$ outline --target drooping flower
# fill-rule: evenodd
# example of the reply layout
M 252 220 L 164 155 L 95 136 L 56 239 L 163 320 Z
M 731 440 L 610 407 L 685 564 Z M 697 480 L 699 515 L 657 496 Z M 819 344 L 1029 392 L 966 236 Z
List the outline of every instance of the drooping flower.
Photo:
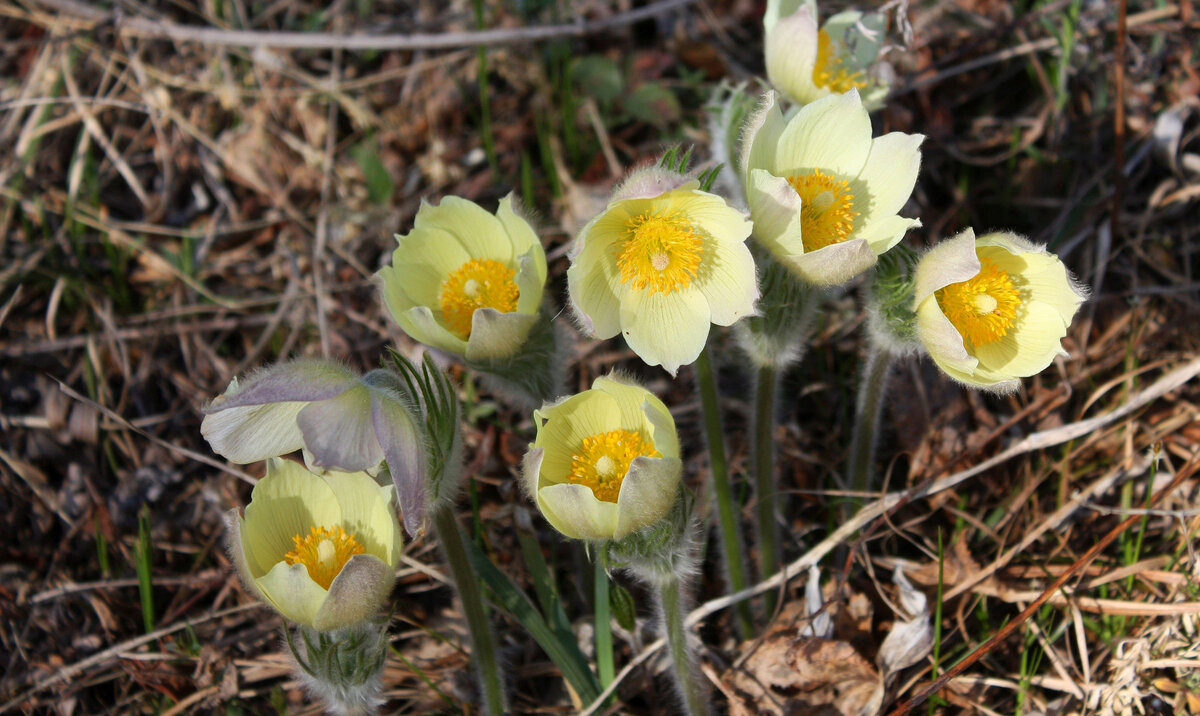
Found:
M 476 361 L 508 358 L 519 351 L 537 320 L 548 268 L 540 241 L 530 224 L 513 210 L 511 195 L 501 200 L 495 216 L 462 197 L 447 196 L 437 205 L 422 203 L 410 232 L 398 237 L 391 265 L 378 271 L 383 301 L 401 329 L 420 342 Z
M 385 370 L 374 370 L 362 377 L 343 365 L 318 359 L 300 359 L 267 367 L 239 382 L 235 377 L 224 394 L 207 406 L 200 430 L 214 451 L 234 463 L 245 464 L 302 450 L 307 464 L 313 468 L 350 472 L 361 471 L 375 472 L 385 461 L 398 490 L 407 530 L 415 535 L 423 526 L 426 500 L 424 436 L 399 388 L 397 376 Z
M 917 336 L 936 364 L 952 378 L 967 385 L 1003 392 L 1017 389 L 1018 379 L 1041 372 L 1059 355 L 1065 355 L 1060 343 L 1087 292 L 1072 279 L 1060 258 L 1014 233 L 998 232 L 976 237 L 970 228 L 954 237 L 937 245 L 922 258 L 916 269 L 914 296 Z
M 523 484 L 551 525 L 568 537 L 593 540 L 619 540 L 662 519 L 676 500 L 682 467 L 674 420 L 663 403 L 646 389 L 613 376 L 596 378 L 591 389 L 545 406 L 533 413 L 537 434 L 523 463 Z
M 826 96 L 855 89 L 862 94 L 864 104 L 871 109 L 880 107 L 890 88 L 872 69 L 883 45 L 886 18 L 880 13 L 864 14 L 855 10 L 847 10 L 832 16 L 818 29 L 816 0 L 768 0 L 764 21 L 765 36 L 764 47 L 768 79 L 774 87 L 798 104 L 807 104 Z
M 710 324 L 730 325 L 753 312 L 758 293 L 753 260 L 745 241 L 752 228 L 743 213 L 729 206 L 722 197 L 699 190 L 697 182 L 666 178 L 669 172 L 653 169 L 635 173 L 614 196 L 605 210 L 582 229 L 571 252 L 568 285 L 571 303 L 584 330 L 602 340 L 621 334 L 632 349 L 649 365 L 661 365 L 674 376 L 680 366 L 694 362 L 706 343 Z
M 243 517 L 236 508 L 228 514 L 231 554 L 246 587 L 294 623 L 324 631 L 353 626 L 374 616 L 390 594 L 401 552 L 402 537 L 392 501 L 393 487 L 380 485 L 365 472 L 318 475 L 293 462 L 273 457 L 268 463 L 266 476 L 256 484 Z
M 906 231 L 921 222 L 897 215 L 912 193 L 920 163 L 922 136 L 893 132 L 873 139 L 870 120 L 855 89 L 844 94 L 832 95 L 802 107 L 790 120 L 785 121 L 773 93 L 767 93 L 759 111 L 748 124 L 742 157 L 742 170 L 756 238 L 789 270 L 815 286 L 832 286 L 845 282 L 874 265 L 878 256 L 899 242 Z

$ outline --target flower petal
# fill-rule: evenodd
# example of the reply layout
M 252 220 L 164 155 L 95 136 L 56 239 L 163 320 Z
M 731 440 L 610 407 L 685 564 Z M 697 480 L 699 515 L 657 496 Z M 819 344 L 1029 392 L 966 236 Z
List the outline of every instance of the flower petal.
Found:
M 267 475 L 253 487 L 250 504 L 245 508 L 244 528 L 241 535 L 248 569 L 252 578 L 260 578 L 294 548 L 293 536 L 306 537 L 312 527 L 339 525 L 341 512 L 333 493 L 327 484 L 302 466 L 292 462 L 276 458 L 268 461 Z
M 708 302 L 698 290 L 686 289 L 668 294 L 630 291 L 621 300 L 620 315 L 621 333 L 632 350 L 649 365 L 660 365 L 674 376 L 680 366 L 694 363 L 706 343 L 711 322 L 711 313 Z
M 652 394 L 646 394 L 640 407 L 646 421 L 651 427 L 650 432 L 656 449 L 665 458 L 678 458 L 680 454 L 680 446 L 674 420 L 668 409 L 661 400 Z
M 677 492 L 682 470 L 682 461 L 677 458 L 652 458 L 643 456 L 634 458 L 622 483 L 617 504 L 617 520 L 612 539 L 621 539 L 636 531 L 649 526 L 660 520 L 667 513 L 678 496 Z
M 399 397 L 375 388 L 372 392 L 371 414 L 373 430 L 387 463 L 400 503 L 406 530 L 414 537 L 424 529 L 427 501 L 427 466 L 425 460 L 424 429 L 417 422 Z M 392 564 L 392 552 L 388 551 L 382 558 Z M 389 505 L 388 514 L 395 514 Z
M 332 472 L 319 476 L 332 490 L 341 510 L 340 526 L 353 536 L 367 553 L 393 565 L 400 555 L 396 554 L 398 530 L 391 503 L 392 485 L 382 486 L 373 478 L 364 472 L 347 473 Z
M 764 43 L 765 60 L 767 76 L 771 84 L 798 103 L 810 103 L 827 94 L 828 90 L 816 86 L 813 78 L 818 52 L 818 29 L 815 9 L 806 5 L 789 15 L 779 18 L 772 29 L 766 32 Z
M 549 523 L 560 532 L 568 537 L 579 539 L 599 540 L 612 539 L 616 531 L 618 519 L 618 504 L 598 500 L 590 488 L 577 484 L 561 483 L 540 488 L 536 495 L 539 508 Z
M 225 517 L 227 549 L 243 586 L 250 594 L 261 600 L 264 599 L 251 573 L 243 541 L 243 533 L 246 526 L 240 510 L 236 507 L 226 512 Z
M 975 249 L 975 236 L 972 229 L 968 228 L 952 238 L 940 242 L 926 253 L 919 262 L 914 277 L 914 307 L 918 306 L 935 292 L 952 284 L 965 281 L 977 275 L 982 268 Z
M 775 257 L 782 263 L 803 279 L 816 286 L 835 286 L 846 282 L 870 268 L 877 262 L 877 257 L 867 242 L 861 239 L 853 239 L 824 247 L 812 252 L 796 255 Z
M 214 452 L 237 464 L 247 464 L 268 458 L 290 454 L 303 446 L 303 439 L 295 418 L 308 402 L 283 402 L 221 409 L 205 416 L 202 421 L 201 432 Z
M 748 247 L 743 243 L 732 243 L 724 244 L 712 242 L 707 248 L 695 285 L 709 304 L 711 322 L 717 325 L 728 326 L 755 312 L 755 304 L 760 294 L 757 280 L 755 263 Z
M 569 300 L 578 317 L 583 321 L 586 332 L 599 339 L 611 338 L 620 332 L 620 294 L 624 292 L 616 261 L 601 257 L 594 261 L 575 260 L 567 271 Z M 591 248 L 585 248 L 585 252 L 590 253 Z
M 892 215 L 874 220 L 855 233 L 855 237 L 866 241 L 876 255 L 881 255 L 901 241 L 908 230 L 921 226 L 920 220 L 906 218 L 896 215 Z
M 868 158 L 871 147 L 871 122 L 856 90 L 852 90 L 844 94 L 834 94 L 806 105 L 789 121 L 780 138 L 771 171 L 777 176 L 790 176 L 818 169 L 842 177 L 852 178 L 858 176 Z
M 371 390 L 365 385 L 361 384 L 332 399 L 311 403 L 298 414 L 297 421 L 303 435 L 306 449 L 312 454 L 314 467 L 352 472 L 375 469 L 383 459 L 383 453 L 373 427 L 371 417 Z
M 751 211 L 755 237 L 776 255 L 800 254 L 804 253 L 801 223 L 801 197 L 785 178 L 775 176 L 763 169 L 754 169 L 749 174 L 747 184 L 747 196 Z
M 519 291 L 517 312 L 528 314 L 536 314 L 540 309 L 546 278 L 546 267 L 544 255 L 539 245 L 538 247 L 530 249 L 518 258 L 518 269 L 514 279 Z
M 1003 339 L 993 343 L 975 346 L 974 352 L 979 361 L 976 375 L 985 380 L 1000 381 L 1017 377 L 1027 377 L 1039 373 L 1051 364 L 1054 358 L 1062 352 L 1061 340 L 1066 334 L 1069 323 L 1050 305 L 1034 300 L 1027 303 L 1021 307 L 1017 323 Z
M 539 486 L 563 482 L 571 472 L 571 452 L 581 445 L 586 437 L 606 432 L 620 426 L 622 418 L 621 406 L 613 396 L 599 391 L 587 391 L 575 395 L 552 407 L 535 412 L 535 423 L 539 420 L 547 421 L 538 431 L 534 446 L 547 448 L 541 465 Z
M 740 173 L 746 177 L 754 169 L 769 170 L 774 164 L 774 158 L 785 124 L 775 93 L 767 91 L 762 97 L 759 106 L 746 122 L 740 162 Z
M 470 259 L 492 259 L 506 265 L 514 263 L 513 247 L 505 227 L 495 216 L 473 202 L 456 196 L 445 196 L 438 205 L 423 204 L 414 221 L 416 229 L 434 230 L 450 235 Z M 437 237 L 439 243 L 442 237 Z
M 256 584 L 266 601 L 289 620 L 298 624 L 312 626 L 316 617 L 328 596 L 328 592 L 313 580 L 309 575 L 306 567 L 302 564 L 289 565 L 282 561 L 276 564 L 263 576 L 256 580 Z
M 848 183 L 855 200 L 855 209 L 860 213 L 858 221 L 864 226 L 876 219 L 898 214 L 913 192 L 921 161 L 920 147 L 925 135 L 893 132 L 871 140 L 868 156 L 857 177 Z
M 537 234 L 529 221 L 517 213 L 514 207 L 514 195 L 510 193 L 500 200 L 496 216 L 510 238 L 514 257 L 531 256 L 535 268 L 543 283 L 547 274 L 547 267 L 544 250 Z
M 500 360 L 510 358 L 520 352 L 538 318 L 537 314 L 515 313 L 502 313 L 492 308 L 478 308 L 472 315 L 472 327 L 470 336 L 467 342 L 466 359 L 474 361 Z
M 359 554 L 351 557 L 331 583 L 327 598 L 312 618 L 312 627 L 320 631 L 328 631 L 354 625 L 370 619 L 378 613 L 390 594 L 395 580 L 395 567 L 387 564 L 372 554 Z
M 935 297 L 930 296 L 917 307 L 916 329 L 919 339 L 929 354 L 942 369 L 961 380 L 973 373 L 978 365 L 978 360 L 970 355 L 966 349 L 962 336 L 942 311 Z
M 403 330 L 413 338 L 426 345 L 451 353 L 461 355 L 465 354 L 467 349 L 467 342 L 452 334 L 435 319 L 429 307 L 425 306 L 417 306 L 400 315 L 395 315 L 397 322 Z

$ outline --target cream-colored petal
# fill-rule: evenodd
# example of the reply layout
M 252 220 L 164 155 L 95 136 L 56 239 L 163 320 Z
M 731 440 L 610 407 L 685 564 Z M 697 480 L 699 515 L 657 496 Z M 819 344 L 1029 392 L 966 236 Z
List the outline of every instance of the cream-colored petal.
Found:
M 370 390 L 366 385 L 360 384 L 337 397 L 308 404 L 297 416 L 297 422 L 304 437 L 305 448 L 311 453 L 313 465 L 320 468 L 350 472 L 375 469 L 384 457 L 373 427 Z
M 876 255 L 881 255 L 893 247 L 901 241 L 908 230 L 921 226 L 920 220 L 907 218 L 896 215 L 892 215 L 875 220 L 855 233 L 855 237 L 866 241 Z
M 847 93 L 830 95 L 804 106 L 788 122 L 780 139 L 771 172 L 777 176 L 792 176 L 818 169 L 826 173 L 848 178 L 857 176 L 864 166 L 871 148 L 871 122 L 856 90 Z
M 256 584 L 266 601 L 290 621 L 301 625 L 312 626 L 317 615 L 328 596 L 328 592 L 312 579 L 303 564 L 289 565 L 281 561 L 276 564 L 263 576 L 257 579 Z
M 779 140 L 786 125 L 775 94 L 769 91 L 764 93 L 756 110 L 749 118 L 745 125 L 740 163 L 740 172 L 744 178 L 754 169 L 769 170 L 774 164 L 774 157 L 777 151 Z
M 330 472 L 321 476 L 334 494 L 342 513 L 340 526 L 355 537 L 367 553 L 388 562 L 399 557 L 391 552 L 395 546 L 398 529 L 389 497 L 392 486 L 382 486 L 364 472 Z
M 973 372 L 979 363 L 966 349 L 962 336 L 944 314 L 934 297 L 929 297 L 916 308 L 916 329 L 918 337 L 925 349 L 940 367 L 949 372 L 954 371 L 966 374 Z
M 303 439 L 295 418 L 308 402 L 281 402 L 231 408 L 208 414 L 202 419 L 201 432 L 214 452 L 237 464 L 247 464 L 268 458 L 290 454 L 303 446 Z
M 828 93 L 814 84 L 813 74 L 818 52 L 818 29 L 815 10 L 805 5 L 790 15 L 780 18 L 764 38 L 764 50 L 767 76 L 772 85 L 798 103 L 809 103 Z
M 545 454 L 545 448 L 530 446 L 522 461 L 521 485 L 522 489 L 531 500 L 536 500 L 536 493 L 539 486 L 541 475 L 541 470 Z
M 810 7 L 812 15 L 816 18 L 816 0 L 767 0 L 763 21 L 765 32 L 770 32 L 781 18 L 789 16 L 795 13 L 803 6 Z
M 232 562 L 243 586 L 250 594 L 261 600 L 265 599 L 258 588 L 253 577 L 243 541 L 243 533 L 246 526 L 240 509 L 234 508 L 226 512 L 225 517 L 227 548 Z
M 697 190 L 672 192 L 668 199 L 668 207 L 685 217 L 704 234 L 712 240 L 724 244 L 743 244 L 749 236 L 753 227 L 745 213 L 732 207 L 721 196 Z
M 1041 251 L 1014 254 L 1003 248 L 985 245 L 978 248 L 979 257 L 992 259 L 1000 269 L 1008 273 L 1027 300 L 1033 299 L 1053 307 L 1068 325 L 1085 298 L 1071 279 L 1066 267 L 1056 255 Z
M 712 323 L 723 326 L 731 325 L 742 318 L 754 313 L 759 294 L 754 261 L 747 244 L 738 242 L 725 244 L 711 243 L 707 246 L 694 286 L 702 293 L 710 308 L 710 318 Z
M 455 354 L 464 355 L 467 349 L 466 342 L 451 333 L 438 322 L 429 308 L 424 306 L 417 306 L 403 314 L 396 316 L 397 322 L 406 333 L 416 340 L 427 345 Z
M 622 298 L 620 312 L 621 334 L 633 351 L 649 365 L 660 365 L 674 376 L 680 366 L 694 363 L 706 343 L 711 322 L 711 313 L 707 299 L 696 289 L 686 289 L 667 294 L 642 291 L 630 291 Z
M 1004 338 L 994 343 L 977 346 L 974 352 L 980 364 L 977 374 L 986 379 L 1002 380 L 1017 377 L 1029 377 L 1044 370 L 1061 351 L 1061 339 L 1066 335 L 1067 325 L 1055 307 L 1038 301 L 1033 301 L 1022 305 L 1016 324 Z
M 921 258 L 916 269 L 914 279 L 914 306 L 918 306 L 935 292 L 951 284 L 968 280 L 980 273 L 981 267 L 975 248 L 975 237 L 972 229 L 967 228 L 952 238 L 938 243 Z
M 251 502 L 245 509 L 245 525 L 242 533 L 243 545 L 251 577 L 260 578 L 289 552 L 294 548 L 293 536 L 306 537 L 312 527 L 339 525 L 341 512 L 333 493 L 326 483 L 299 464 L 279 459 L 273 459 L 268 462 L 267 475 L 257 483 L 252 491 Z
M 531 249 L 517 259 L 517 272 L 514 279 L 519 291 L 517 311 L 526 314 L 537 314 L 540 308 L 546 280 L 546 267 L 544 255 L 539 247 Z M 540 255 L 540 264 L 538 259 Z
M 754 236 L 776 255 L 803 254 L 804 250 L 801 223 L 801 197 L 785 178 L 775 176 L 763 169 L 755 169 L 750 172 L 746 186 L 748 202 L 752 215 Z
M 591 262 L 579 260 L 572 263 L 567 272 L 569 299 L 586 332 L 598 339 L 608 339 L 620 332 L 620 296 L 624 289 L 615 260 L 601 259 Z
M 450 235 L 471 259 L 484 259 L 495 260 L 510 266 L 514 259 L 513 246 L 505 227 L 499 219 L 473 202 L 456 196 L 445 196 L 438 205 L 423 205 L 415 221 L 416 226 L 425 229 L 433 229 Z
M 864 226 L 879 218 L 895 215 L 901 210 L 913 192 L 921 161 L 920 147 L 925 135 L 893 132 L 873 139 L 866 161 L 857 177 L 850 181 L 849 185 L 854 198 L 854 209 L 860 213 L 856 223 Z
M 676 458 L 680 456 L 680 447 L 674 419 L 663 402 L 648 391 L 644 391 L 645 395 L 640 407 L 656 448 L 663 458 Z
M 544 409 L 538 413 L 547 417 L 547 422 L 539 429 L 534 445 L 546 449 L 541 466 L 541 485 L 557 483 L 565 480 L 571 471 L 571 454 L 579 449 L 586 437 L 603 433 L 619 427 L 622 418 L 620 405 L 614 397 L 601 391 L 586 391 L 575 395 L 550 409 Z
M 678 487 L 682 470 L 682 461 L 677 458 L 661 458 L 637 457 L 632 461 L 621 486 L 617 504 L 617 522 L 612 538 L 621 539 L 660 520 L 667 514 L 678 495 Z
M 824 247 L 815 251 L 800 255 L 776 256 L 777 259 L 804 280 L 816 286 L 828 287 L 842 284 L 869 269 L 877 262 L 877 257 L 867 242 L 861 239 L 853 239 Z
M 491 308 L 481 308 L 475 310 L 472 316 L 472 327 L 471 334 L 467 342 L 466 359 L 474 361 L 497 360 L 507 359 L 519 353 L 538 317 L 536 314 L 515 313 L 503 313 Z
M 532 225 L 514 209 L 514 195 L 510 193 L 499 201 L 496 217 L 502 225 L 510 238 L 514 257 L 529 255 L 533 258 L 536 266 L 540 266 L 540 274 L 544 282 L 546 274 L 546 261 L 543 247 L 539 238 Z
M 647 396 L 651 396 L 645 388 L 633 382 L 629 381 L 619 374 L 598 377 L 593 381 L 592 390 L 601 392 L 612 397 L 619 411 L 619 418 L 607 428 L 611 430 L 617 428 L 634 431 L 642 431 L 647 427 L 642 406 Z
M 594 540 L 612 539 L 616 531 L 618 519 L 618 504 L 598 500 L 590 489 L 582 485 L 564 483 L 543 487 L 537 491 L 538 506 L 549 523 L 565 536 L 577 539 Z
M 312 626 L 319 631 L 328 631 L 355 625 L 373 617 L 380 611 L 390 594 L 395 580 L 395 568 L 372 554 L 359 554 L 351 557 L 331 583 L 327 598 L 313 617 Z
M 392 264 L 405 278 L 405 290 L 419 302 L 423 303 L 428 300 L 436 300 L 436 290 L 450 273 L 454 272 L 473 257 L 462 246 L 451 233 L 432 225 L 419 225 L 408 234 L 398 237 L 398 248 L 393 252 Z

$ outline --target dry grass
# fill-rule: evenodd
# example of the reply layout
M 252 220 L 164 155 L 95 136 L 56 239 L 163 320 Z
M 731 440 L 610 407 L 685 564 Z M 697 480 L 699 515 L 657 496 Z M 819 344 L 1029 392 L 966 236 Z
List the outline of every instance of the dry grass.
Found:
M 0 547 L 0 713 L 318 713 L 290 677 L 276 617 L 241 592 L 222 547 L 222 512 L 247 501 L 251 476 L 214 458 L 200 437 L 198 409 L 233 376 L 286 355 L 325 354 L 368 368 L 388 344 L 414 349 L 384 318 L 369 279 L 390 253 L 391 234 L 407 230 L 421 198 L 456 194 L 491 204 L 514 187 L 541 216 L 555 300 L 562 299 L 563 245 L 622 167 L 650 159 L 671 142 L 706 143 L 701 107 L 707 82 L 761 72 L 760 1 L 720 0 L 682 5 L 630 25 L 615 21 L 628 3 L 489 3 L 486 26 L 507 31 L 553 23 L 590 27 L 585 35 L 489 48 L 486 81 L 494 163 L 482 142 L 478 54 L 469 46 L 377 51 L 248 47 L 155 39 L 124 22 L 133 16 L 225 30 L 463 34 L 477 27 L 470 3 L 279 0 L 116 2 L 122 13 L 89 20 L 58 2 L 0 0 L 0 360 L 0 505 L 7 531 Z M 785 556 L 798 568 L 821 559 L 834 601 L 870 603 L 867 616 L 839 619 L 836 633 L 871 662 L 895 618 L 890 570 L 900 564 L 931 600 L 943 589 L 939 673 L 1010 623 L 1015 629 L 937 693 L 934 713 L 1199 713 L 1197 489 L 1200 321 L 1200 151 L 1197 17 L 1192 4 L 1130 3 L 1127 39 L 1118 39 L 1116 3 L 1033 2 L 1018 15 L 1007 3 L 967 0 L 910 8 L 912 44 L 896 55 L 899 93 L 875 127 L 928 134 L 914 210 L 926 224 L 909 241 L 927 245 L 964 227 L 1013 229 L 1052 246 L 1094 291 L 1066 342 L 1070 356 L 1004 399 L 963 392 L 924 362 L 901 366 L 882 453 L 889 456 L 890 493 L 837 532 L 840 482 L 863 320 L 852 293 L 832 300 L 806 361 L 786 378 L 779 444 L 784 488 L 792 493 Z M 385 677 L 392 711 L 474 712 L 461 616 L 451 605 L 434 544 L 409 544 L 395 594 L 394 652 Z M 477 389 L 467 393 L 473 497 L 462 505 L 499 567 L 528 587 L 512 525 L 524 503 L 511 478 L 530 435 L 528 420 Z M 576 712 L 554 667 L 513 622 L 500 622 L 518 712 Z M 580 343 L 573 386 L 616 365 L 638 372 L 673 406 L 688 444 L 699 445 L 698 410 L 689 384 L 640 367 L 620 345 Z M 562 76 L 572 57 L 617 59 L 627 87 L 660 90 L 653 112 L 596 100 Z M 723 601 L 702 607 L 706 672 L 726 697 L 756 644 L 737 645 Z M 663 713 L 673 702 L 652 661 L 624 673 L 617 689 L 623 713 Z M 588 616 L 583 556 L 539 525 L 572 619 Z M 722 368 L 735 477 L 746 469 L 744 381 L 731 345 Z M 922 691 L 932 678 L 928 657 L 889 684 L 887 709 Z M 1114 132 L 1114 55 L 1124 52 L 1124 123 Z M 1079 558 L 1130 514 L 1138 517 L 1091 561 Z M 139 530 L 148 542 L 151 590 L 138 589 Z M 618 644 L 618 667 L 644 655 L 645 634 Z M 719 569 L 708 567 L 700 600 L 720 598 Z M 1179 474 L 1184 478 L 1149 511 L 1134 511 Z M 703 485 L 705 461 L 694 449 L 687 479 Z M 1020 610 L 1045 595 L 1047 605 L 1018 620 Z M 799 600 L 800 579 L 777 588 Z

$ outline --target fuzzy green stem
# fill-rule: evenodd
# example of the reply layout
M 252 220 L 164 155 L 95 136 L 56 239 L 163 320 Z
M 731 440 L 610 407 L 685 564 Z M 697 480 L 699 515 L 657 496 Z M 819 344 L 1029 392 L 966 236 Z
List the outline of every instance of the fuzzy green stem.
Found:
M 613 640 L 611 623 L 610 590 L 609 580 L 603 556 L 596 554 L 594 561 L 595 642 L 597 666 L 601 687 L 606 688 L 613 681 L 615 674 L 615 667 L 613 653 Z
M 780 532 L 776 514 L 776 498 L 778 487 L 773 468 L 774 445 L 773 440 L 776 388 L 778 373 L 775 365 L 765 364 L 758 367 L 754 421 L 754 458 L 756 501 L 756 525 L 760 563 L 760 578 L 765 580 L 778 572 L 780 559 Z M 773 590 L 764 593 L 765 612 L 769 615 L 774 613 L 777 601 L 777 593 Z
M 868 347 L 868 356 L 861 385 L 857 396 L 855 419 L 849 455 L 848 474 L 852 488 L 857 492 L 864 492 L 873 487 L 872 470 L 878 438 L 878 428 L 889 372 L 894 359 L 893 354 L 872 342 Z
M 706 346 L 695 363 L 695 373 L 700 394 L 714 491 L 716 498 L 720 530 L 731 594 L 748 588 L 739 526 L 735 510 L 724 445 L 724 434 L 719 410 L 717 389 L 708 349 Z M 740 601 L 735 606 L 739 633 L 744 639 L 754 633 L 753 619 L 748 601 Z
M 506 713 L 506 697 L 496 657 L 494 637 L 484 606 L 480 585 L 475 571 L 470 564 L 459 525 L 449 505 L 437 504 L 432 511 L 434 529 L 442 546 L 464 610 L 473 647 L 473 656 L 483 692 L 486 713 L 495 716 Z
M 668 645 L 674 666 L 675 675 L 684 698 L 687 716 L 708 716 L 710 711 L 706 690 L 699 678 L 692 652 L 689 646 L 684 621 L 684 612 L 681 585 L 678 579 L 672 576 L 663 578 L 659 581 L 657 596 L 659 600 Z

